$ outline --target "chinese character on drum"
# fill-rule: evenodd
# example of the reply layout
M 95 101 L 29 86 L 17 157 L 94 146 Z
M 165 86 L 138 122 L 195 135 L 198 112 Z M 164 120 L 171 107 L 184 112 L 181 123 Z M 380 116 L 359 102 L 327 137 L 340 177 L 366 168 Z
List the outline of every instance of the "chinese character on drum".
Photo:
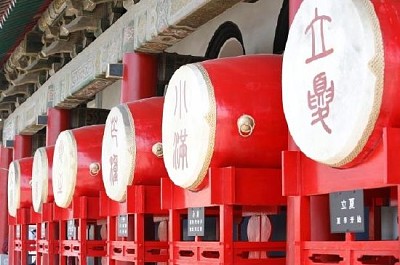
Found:
M 119 117 L 115 116 L 111 119 L 111 136 L 115 141 L 115 146 L 118 147 L 118 135 L 117 137 L 118 130 L 117 128 L 118 118 Z
M 113 185 L 118 182 L 118 155 L 114 154 L 112 154 L 109 159 L 110 161 L 110 181 L 111 185 Z M 118 121 L 118 117 L 117 116 L 113 116 L 111 120 L 111 132 L 110 134 L 113 140 L 115 140 L 115 147 L 118 148 L 118 137 L 117 133 L 118 133 L 117 125 Z
M 173 157 L 173 169 L 179 169 L 183 170 L 188 167 L 187 150 L 187 146 L 186 142 L 188 135 L 185 128 L 174 133 L 174 140 L 173 144 L 174 148 Z M 184 81 L 179 83 L 179 87 L 175 86 L 175 99 L 174 116 L 180 119 L 189 112 L 188 111 L 186 100 L 186 82 Z
M 58 194 L 62 194 L 63 186 L 63 181 L 62 172 L 58 172 L 59 176 L 57 182 L 57 192 Z M 60 155 L 58 157 L 59 162 L 61 165 L 63 161 L 62 160 L 64 152 L 64 148 L 62 144 L 59 148 L 60 152 L 59 150 Z
M 314 76 L 313 83 L 313 90 L 307 92 L 308 106 L 312 113 L 312 118 L 311 125 L 314 125 L 320 122 L 323 128 L 327 133 L 331 134 L 332 132 L 331 128 L 326 124 L 325 120 L 329 115 L 329 104 L 334 100 L 334 81 L 330 80 L 328 87 L 328 84 L 326 72 L 320 72 Z M 311 22 L 307 27 L 305 31 L 306 36 L 311 31 L 312 55 L 304 61 L 307 65 L 317 60 L 321 59 L 330 55 L 334 52 L 334 48 L 327 49 L 325 44 L 324 23 L 325 21 L 330 22 L 332 21 L 331 17 L 324 15 L 318 15 L 318 8 L 315 8 L 315 16 Z M 319 31 L 318 31 L 313 27 L 319 22 Z M 321 42 L 317 53 L 317 41 Z M 319 32 L 319 36 L 315 33 Z
M 110 158 L 110 181 L 111 185 L 114 185 L 117 181 L 118 183 L 118 156 L 115 154 L 113 154 Z
M 183 169 L 188 168 L 187 153 L 187 149 L 186 140 L 187 136 L 186 129 L 182 130 L 180 130 L 180 133 L 175 132 L 174 135 L 174 144 L 173 161 L 173 165 L 174 169 L 179 169 L 180 167 L 183 171 Z
M 182 86 L 182 81 L 180 81 L 179 86 L 180 87 L 175 86 L 175 92 L 176 98 L 174 112 L 174 116 L 178 115 L 177 114 L 177 110 L 179 113 L 179 119 L 183 118 L 182 117 L 182 111 L 184 111 L 184 113 L 187 113 L 188 111 L 186 103 L 186 82 L 184 81 Z
M 327 86 L 327 81 L 326 74 L 327 73 L 323 72 L 318 74 L 314 77 L 313 86 L 313 92 L 308 91 L 308 103 L 309 109 L 313 111 L 312 115 L 313 119 L 311 125 L 315 124 L 320 121 L 322 125 L 326 132 L 331 133 L 331 129 L 327 125 L 324 119 L 329 116 L 329 104 L 333 101 L 334 95 L 334 84 L 331 79 L 329 89 Z
M 306 36 L 311 29 L 312 43 L 312 56 L 305 61 L 307 65 L 308 64 L 314 61 L 327 56 L 333 53 L 333 48 L 327 50 L 325 46 L 324 28 L 323 26 L 325 21 L 331 22 L 332 21 L 331 17 L 324 15 L 319 16 L 318 13 L 318 8 L 315 8 L 315 17 L 307 27 L 305 32 Z M 314 28 L 314 24 L 318 22 L 319 20 L 320 24 L 320 32 L 319 30 L 320 35 L 321 49 L 320 53 L 316 54 L 316 41 L 317 37 L 316 35 L 316 31 Z

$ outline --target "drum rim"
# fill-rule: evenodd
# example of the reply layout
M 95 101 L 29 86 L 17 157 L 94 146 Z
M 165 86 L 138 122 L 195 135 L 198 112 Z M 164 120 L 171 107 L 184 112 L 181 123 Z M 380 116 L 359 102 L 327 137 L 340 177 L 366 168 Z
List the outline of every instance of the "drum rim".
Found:
M 62 136 L 70 143 L 73 158 L 72 161 L 75 162 L 67 167 L 71 170 L 69 174 L 70 177 L 68 178 L 63 177 L 63 181 L 64 180 L 71 180 L 66 182 L 71 184 L 64 183 L 62 191 L 62 197 L 60 197 L 55 189 L 58 185 L 52 185 L 53 188 L 54 200 L 57 205 L 62 208 L 68 208 L 72 201 L 75 191 L 76 185 L 76 181 L 78 170 L 78 164 L 77 145 L 75 137 L 71 130 L 68 130 L 61 132 L 57 139 L 54 150 L 53 158 L 52 177 L 53 184 L 57 177 L 56 170 L 67 168 L 65 166 L 61 167 L 57 166 L 58 161 L 56 158 L 56 154 L 58 154 L 58 150 L 57 146 L 61 144 L 59 142 Z M 61 174 L 64 176 L 66 174 Z
M 136 141 L 135 122 L 129 107 L 127 104 L 121 104 L 112 108 L 106 122 L 106 126 L 111 113 L 116 110 L 121 115 L 123 119 L 124 131 L 127 136 L 126 138 L 127 144 L 128 149 L 132 148 L 132 153 L 131 165 L 129 169 L 129 173 L 128 178 L 123 178 L 125 181 L 118 185 L 118 189 L 113 188 L 111 190 L 106 174 L 102 173 L 102 178 L 107 196 L 111 199 L 115 201 L 122 202 L 126 200 L 127 192 L 127 187 L 132 184 L 134 179 L 134 175 L 136 164 L 136 153 L 137 149 L 136 145 Z M 101 159 L 102 163 L 102 168 L 104 168 L 103 163 L 107 164 L 105 161 L 108 159 L 104 157 L 106 148 L 102 148 L 102 155 Z M 105 137 L 103 137 L 102 146 L 104 146 Z
M 38 189 L 34 189 L 35 185 L 32 185 L 32 202 L 34 211 L 40 213 L 42 212 L 42 207 L 43 203 L 47 202 L 48 194 L 48 181 L 49 177 L 48 166 L 49 165 L 47 153 L 45 147 L 41 147 L 36 150 L 33 160 L 32 173 L 32 184 L 36 180 L 38 183 Z M 43 164 L 41 170 L 46 169 L 40 173 L 37 177 L 35 169 L 38 166 L 36 161 L 39 159 Z
M 16 160 L 10 163 L 9 168 L 13 167 L 14 171 L 14 176 L 13 176 L 15 181 L 13 186 L 14 192 L 10 192 L 10 176 L 11 170 L 9 170 L 8 179 L 8 211 L 11 216 L 16 217 L 17 211 L 20 207 L 20 193 L 21 173 L 20 166 L 19 162 Z M 12 198 L 14 203 L 11 206 L 10 200 L 11 202 L 10 198 Z

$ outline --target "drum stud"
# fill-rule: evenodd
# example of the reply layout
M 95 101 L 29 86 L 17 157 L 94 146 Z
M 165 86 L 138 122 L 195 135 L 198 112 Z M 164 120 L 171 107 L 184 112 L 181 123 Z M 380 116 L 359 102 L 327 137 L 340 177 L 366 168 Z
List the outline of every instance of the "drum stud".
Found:
M 163 156 L 163 148 L 162 143 L 159 142 L 155 144 L 152 147 L 152 151 L 155 156 L 159 157 L 159 158 Z
M 98 162 L 95 162 L 91 163 L 89 167 L 90 173 L 91 176 L 95 176 L 99 173 L 100 169 L 100 164 Z
M 239 133 L 242 137 L 247 137 L 251 135 L 253 131 L 255 126 L 255 122 L 253 117 L 249 115 L 245 114 L 244 114 L 237 120 L 237 124 Z

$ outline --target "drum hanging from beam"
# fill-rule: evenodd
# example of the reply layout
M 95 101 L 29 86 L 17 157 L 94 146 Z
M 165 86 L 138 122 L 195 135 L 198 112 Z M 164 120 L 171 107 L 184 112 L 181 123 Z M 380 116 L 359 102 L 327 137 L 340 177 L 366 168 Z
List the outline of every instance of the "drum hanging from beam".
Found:
M 161 132 L 162 112 L 164 99 L 160 97 L 154 97 L 120 105 L 112 108 L 106 122 L 103 140 L 102 162 L 103 174 L 103 181 L 107 195 L 113 200 L 123 202 L 126 198 L 127 186 L 132 185 L 160 185 L 160 177 L 167 177 L 167 173 L 162 158 Z
M 400 95 L 398 70 L 400 66 L 398 55 L 400 51 L 400 40 L 397 36 L 397 30 L 400 26 L 400 20 L 398 16 L 399 3 L 394 1 L 346 0 L 340 1 L 320 0 L 303 0 L 291 27 L 283 61 L 283 100 L 284 110 L 290 132 L 296 144 L 307 157 L 332 167 L 349 168 L 357 165 L 367 160 L 381 140 L 384 127 L 398 127 L 400 123 L 400 106 L 396 100 Z
M 32 189 L 31 185 L 32 175 L 32 169 L 33 157 L 16 160 L 10 163 L 8 175 L 8 211 L 11 216 L 16 217 L 17 213 L 17 209 L 24 208 L 30 208 L 32 205 Z
M 55 146 L 53 159 L 52 176 L 52 184 L 55 204 L 60 207 L 64 208 L 68 208 L 72 201 L 73 197 L 88 196 L 98 197 L 100 191 L 104 190 L 101 175 L 101 143 L 104 130 L 104 125 L 93 125 L 71 130 L 63 131 L 58 137 Z
M 52 184 L 52 167 L 53 163 L 54 145 L 49 147 L 42 147 L 37 149 L 34 155 L 33 161 L 32 174 L 32 202 L 34 211 L 40 213 L 42 212 L 42 207 L 43 203 L 53 202 L 54 200 Z
M 164 162 L 171 180 L 177 185 L 181 187 L 194 190 L 199 189 L 210 167 L 224 167 L 228 166 L 243 167 L 256 167 L 281 168 L 281 151 L 287 149 L 287 126 L 284 118 L 281 100 L 281 71 L 282 57 L 275 55 L 253 55 L 212 60 L 184 66 L 176 71 L 170 81 L 165 98 L 162 126 L 162 138 L 164 154 Z

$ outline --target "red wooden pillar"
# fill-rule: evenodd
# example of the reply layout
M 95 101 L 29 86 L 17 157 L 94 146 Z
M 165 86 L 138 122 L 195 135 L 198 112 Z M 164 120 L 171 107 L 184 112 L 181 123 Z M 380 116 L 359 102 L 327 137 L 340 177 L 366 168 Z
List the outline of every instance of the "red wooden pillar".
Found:
M 319 195 L 317 196 L 313 196 L 310 198 L 310 202 L 311 234 L 311 240 L 316 241 L 328 241 L 335 235 L 331 235 L 330 230 L 330 222 L 329 199 L 329 195 Z
M 219 214 L 220 218 L 220 222 L 219 226 L 220 228 L 220 242 L 222 242 L 224 248 L 223 253 L 223 264 L 233 264 L 233 213 L 234 213 L 233 209 L 233 205 L 220 205 L 219 208 L 220 212 Z
M 144 213 L 137 213 L 133 216 L 135 217 L 134 223 L 135 235 L 135 241 L 137 245 L 137 264 L 144 264 L 145 255 L 144 244 L 145 232 L 145 228 Z
M 49 108 L 47 112 L 48 118 L 48 122 L 46 130 L 46 146 L 50 146 L 55 145 L 58 136 L 61 132 L 70 128 L 70 111 L 68 110 L 61 109 Z
M 81 245 L 81 250 L 79 255 L 78 256 L 78 264 L 81 265 L 86 265 L 87 261 L 87 238 L 88 240 L 87 231 L 88 227 L 87 224 L 87 220 L 82 218 L 79 219 L 78 236 L 78 241 L 80 241 Z
M 130 102 L 141 99 L 156 96 L 157 76 L 157 60 L 156 56 L 147 54 L 137 53 L 125 53 L 123 59 L 124 68 L 123 71 L 123 76 L 121 90 L 121 97 L 120 102 L 123 103 Z
M 59 236 L 60 234 L 59 241 L 64 240 L 64 238 L 67 234 L 67 221 L 63 220 L 60 220 L 59 223 Z M 61 247 L 60 250 L 60 265 L 67 265 L 67 261 L 68 257 L 64 256 L 61 255 L 62 251 Z M 59 245 L 62 246 L 62 244 Z
M 28 135 L 15 135 L 14 148 L 14 156 L 13 158 L 14 160 L 32 156 L 32 136 Z
M 12 160 L 12 149 L 8 148 L 0 147 L 0 186 L 3 187 L 0 191 L 0 202 L 4 202 L 1 205 L 0 212 L 4 213 L 0 215 L 4 217 L 8 215 L 7 202 L 7 188 L 8 171 L 8 167 Z M 0 218 L 0 254 L 6 254 L 8 246 L 7 247 L 8 231 L 8 218 Z
M 108 223 L 107 232 L 107 238 L 108 242 L 115 241 L 116 239 L 116 217 L 112 216 L 108 216 L 107 219 L 107 225 Z M 116 261 L 111 258 L 111 256 L 113 252 L 111 244 L 108 243 L 107 246 L 107 255 L 108 253 L 107 262 L 108 260 L 107 264 L 110 265 L 116 265 Z
M 8 234 L 9 238 L 8 247 L 8 253 L 9 259 L 8 261 L 10 265 L 16 264 L 15 263 L 15 258 L 14 245 L 15 231 L 14 232 L 15 226 L 11 225 L 9 225 L 8 230 L 9 228 Z M 9 218 L 11 218 L 10 215 Z
M 179 210 L 175 209 L 170 209 L 169 212 L 168 232 L 169 230 L 168 238 L 169 243 L 170 241 L 169 254 L 169 263 L 171 264 L 175 264 L 176 260 L 177 259 L 178 259 L 177 255 L 175 255 L 175 243 L 179 241 L 181 241 L 181 224 Z
M 287 229 L 287 257 L 286 264 L 303 264 L 302 242 L 311 240 L 310 221 L 310 197 L 294 196 L 289 196 L 287 203 L 288 210 Z

